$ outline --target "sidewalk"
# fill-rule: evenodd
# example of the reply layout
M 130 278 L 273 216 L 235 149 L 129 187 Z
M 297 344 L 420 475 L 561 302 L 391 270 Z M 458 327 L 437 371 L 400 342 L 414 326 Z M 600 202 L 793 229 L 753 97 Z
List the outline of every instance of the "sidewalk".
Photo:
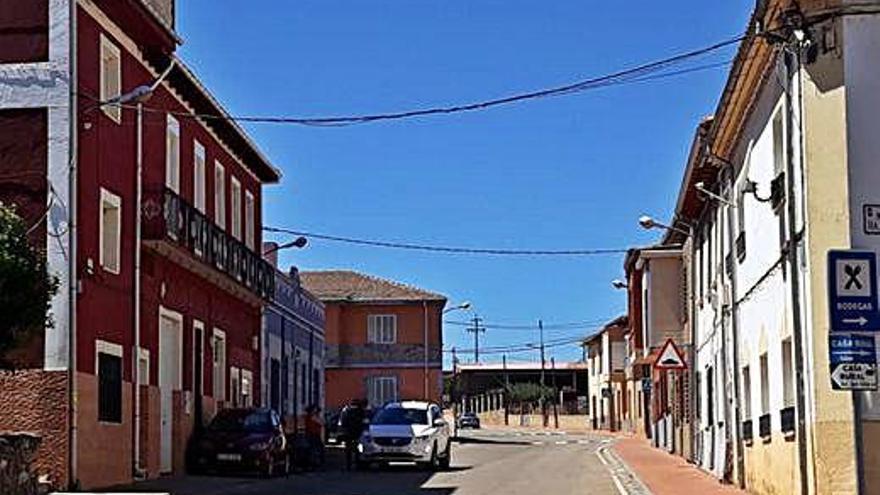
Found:
M 716 479 L 680 457 L 672 455 L 651 446 L 647 440 L 632 437 L 620 436 L 614 444 L 614 449 L 618 455 L 639 478 L 654 495 L 678 495 L 682 493 L 692 493 L 704 495 L 743 495 L 747 493 L 732 486 L 723 484 Z

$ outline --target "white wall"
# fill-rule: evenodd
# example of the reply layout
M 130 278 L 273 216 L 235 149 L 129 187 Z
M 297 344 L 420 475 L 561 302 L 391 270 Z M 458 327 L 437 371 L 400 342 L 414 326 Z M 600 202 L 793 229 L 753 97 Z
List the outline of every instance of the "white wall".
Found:
M 880 252 L 880 236 L 866 234 L 863 228 L 863 205 L 868 204 L 880 205 L 880 120 L 880 64 L 877 57 L 880 52 L 880 15 L 867 16 L 852 16 L 844 18 L 844 67 L 846 90 L 847 154 L 848 155 L 851 233 L 852 247 Z M 880 393 L 866 393 L 863 401 L 865 418 L 880 419 Z
M 69 145 L 69 111 L 71 94 L 69 53 L 70 49 L 70 35 L 69 31 L 70 5 L 69 0 L 49 0 L 49 61 L 37 63 L 0 64 L 0 108 L 33 108 L 48 107 L 48 184 L 56 196 L 48 220 L 48 232 L 62 234 L 67 232 L 70 198 L 68 185 L 70 152 Z M 59 279 L 58 293 L 51 303 L 51 311 L 55 327 L 46 330 L 44 348 L 44 367 L 49 370 L 63 370 L 68 368 L 69 309 L 69 282 L 68 257 L 72 256 L 68 235 L 47 236 L 46 243 L 48 270 Z

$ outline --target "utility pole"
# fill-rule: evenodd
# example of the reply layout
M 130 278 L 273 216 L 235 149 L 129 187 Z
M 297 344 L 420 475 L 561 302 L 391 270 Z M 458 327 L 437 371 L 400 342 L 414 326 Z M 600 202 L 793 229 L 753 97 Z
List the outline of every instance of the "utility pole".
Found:
M 545 390 L 545 364 L 546 366 L 543 326 L 543 322 L 539 318 L 538 323 L 540 342 L 540 348 L 541 370 L 540 376 L 541 382 L 541 390 L 539 398 L 540 407 L 542 415 L 543 424 L 544 428 L 548 426 L 548 419 L 544 394 Z
M 452 371 L 453 371 L 450 395 L 450 398 L 453 404 L 453 437 L 457 439 L 458 433 L 458 420 L 459 416 L 458 411 L 458 404 L 459 400 L 457 387 L 458 379 L 458 359 L 455 346 L 452 349 Z
M 502 357 L 503 361 L 504 377 L 505 381 L 504 404 L 503 403 L 504 411 L 504 416 L 505 426 L 509 425 L 509 402 L 510 388 L 509 375 L 507 369 L 507 359 L 505 353 Z
M 477 364 L 479 363 L 479 335 L 482 331 L 484 334 L 487 329 L 479 327 L 482 319 L 475 314 L 472 320 L 473 324 L 473 328 L 467 328 L 466 331 L 474 333 L 474 363 Z
M 554 422 L 554 426 L 557 430 L 559 428 L 558 407 L 558 399 L 559 393 L 557 387 L 555 367 L 555 357 L 551 357 L 551 362 L 552 378 L 554 395 L 553 408 Z

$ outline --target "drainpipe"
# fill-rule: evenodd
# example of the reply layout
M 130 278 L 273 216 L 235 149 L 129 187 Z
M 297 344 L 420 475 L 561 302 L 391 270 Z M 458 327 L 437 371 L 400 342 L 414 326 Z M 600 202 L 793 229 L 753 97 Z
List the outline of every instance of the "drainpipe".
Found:
M 804 340 L 801 316 L 800 274 L 798 263 L 798 245 L 796 220 L 795 187 L 795 180 L 794 176 L 797 165 L 794 158 L 795 142 L 792 130 L 796 124 L 802 130 L 802 114 L 795 120 L 793 104 L 794 78 L 801 71 L 800 42 L 797 42 L 791 51 L 786 47 L 784 58 L 786 70 L 787 86 L 785 93 L 786 117 L 786 193 L 787 199 L 786 203 L 788 220 L 788 241 L 787 246 L 791 277 L 792 321 L 792 334 L 795 352 L 794 352 L 796 384 L 797 435 L 799 464 L 800 492 L 804 495 L 809 493 L 808 485 L 805 404 L 805 382 L 803 374 L 804 364 Z M 798 159 L 803 160 L 802 149 Z
M 729 276 L 730 284 L 729 290 L 731 299 L 730 318 L 731 343 L 733 367 L 733 417 L 734 424 L 732 430 L 735 436 L 734 442 L 737 477 L 736 482 L 741 489 L 745 489 L 744 463 L 740 403 L 739 347 L 738 342 L 739 329 L 738 322 L 737 277 L 737 261 L 735 251 L 736 247 L 735 243 L 733 215 L 735 208 L 742 208 L 743 205 L 733 206 L 728 204 L 727 213 L 728 246 L 731 264 Z M 733 166 L 728 166 L 728 191 L 733 192 L 735 181 Z
M 429 400 L 429 359 L 428 336 L 428 322 L 427 301 L 423 301 L 423 332 L 424 354 L 424 400 Z
M 136 112 L 136 176 L 135 199 L 135 245 L 134 252 L 133 311 L 134 346 L 132 361 L 132 378 L 134 401 L 133 457 L 133 473 L 135 478 L 142 478 L 144 473 L 140 466 L 140 447 L 141 413 L 139 363 L 141 344 L 141 293 L 142 223 L 143 167 L 143 104 L 152 97 L 154 91 L 169 74 L 175 65 L 176 61 L 172 60 L 167 69 L 149 86 L 140 86 L 128 93 L 119 97 L 118 103 L 135 101 L 137 106 Z
M 76 303 L 78 295 L 77 235 L 78 171 L 78 134 L 77 59 L 77 1 L 69 0 L 69 17 L 68 21 L 69 51 L 68 59 L 69 67 L 70 102 L 69 115 L 69 150 L 70 156 L 68 176 L 68 200 L 69 204 L 68 219 L 68 240 L 69 244 L 68 261 L 68 395 L 68 470 L 67 485 L 74 490 L 78 487 L 77 470 L 77 416 L 76 401 L 77 397 L 76 380 L 76 338 L 77 318 Z

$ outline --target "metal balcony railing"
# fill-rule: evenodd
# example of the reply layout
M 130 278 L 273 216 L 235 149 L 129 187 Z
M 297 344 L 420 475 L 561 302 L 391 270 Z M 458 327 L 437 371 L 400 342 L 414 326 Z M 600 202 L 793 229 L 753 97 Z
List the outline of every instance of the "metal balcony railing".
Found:
M 144 231 L 144 239 L 163 240 L 186 249 L 194 258 L 226 274 L 263 299 L 271 300 L 274 296 L 275 288 L 274 270 L 271 265 L 255 252 L 217 226 L 204 214 L 181 198 L 178 194 L 168 189 L 164 189 L 160 192 L 146 193 L 143 207 Z

